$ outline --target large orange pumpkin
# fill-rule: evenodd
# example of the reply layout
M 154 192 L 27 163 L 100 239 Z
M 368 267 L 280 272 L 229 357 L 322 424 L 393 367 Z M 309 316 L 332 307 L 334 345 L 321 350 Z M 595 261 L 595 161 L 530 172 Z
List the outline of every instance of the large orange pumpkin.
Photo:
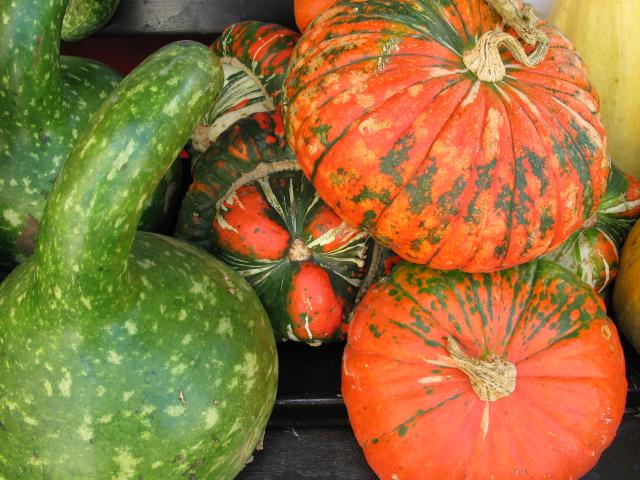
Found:
M 590 470 L 613 439 L 625 409 L 626 391 L 624 360 L 619 337 L 594 291 L 574 274 L 553 263 L 542 261 L 491 274 L 469 274 L 437 271 L 407 263 L 396 266 L 391 275 L 370 289 L 354 312 L 344 356 L 342 391 L 354 432 L 372 468 L 383 480 L 504 480 L 577 479 Z
M 493 42 L 511 42 L 510 48 L 523 50 L 512 29 L 509 34 L 492 32 L 502 28 L 502 17 L 483 0 L 341 0 L 318 16 L 295 47 L 286 82 L 287 137 L 304 170 L 323 199 L 348 223 L 372 234 L 379 242 L 411 261 L 446 270 L 489 271 L 519 265 L 557 247 L 592 216 L 605 190 L 610 165 L 606 153 L 605 133 L 598 114 L 599 100 L 586 76 L 584 66 L 568 40 L 554 27 L 542 24 L 533 33 L 534 40 L 546 35 L 546 40 L 519 53 L 518 61 L 543 60 L 536 66 L 525 68 L 507 51 L 499 53 Z M 497 54 L 483 63 L 465 52 Z M 518 15 L 531 18 L 530 10 Z

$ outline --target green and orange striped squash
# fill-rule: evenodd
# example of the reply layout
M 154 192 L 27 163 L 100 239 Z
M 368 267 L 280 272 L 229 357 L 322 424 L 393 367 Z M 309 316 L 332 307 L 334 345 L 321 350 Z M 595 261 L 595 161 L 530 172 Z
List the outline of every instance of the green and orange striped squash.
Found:
M 255 289 L 269 315 L 277 339 L 300 341 L 314 345 L 344 339 L 348 325 L 347 321 L 364 274 L 368 236 L 348 226 L 323 202 L 301 172 L 283 137 L 283 127 L 280 115 L 261 112 L 239 121 L 217 138 L 217 142 L 196 158 L 193 168 L 194 181 L 184 201 L 177 229 L 177 235 L 212 252 L 243 275 Z
M 225 83 L 219 99 L 208 112 L 194 134 L 193 145 L 196 151 L 203 151 L 216 140 L 218 136 L 237 121 L 254 113 L 263 112 L 270 112 L 280 108 L 282 101 L 282 85 L 291 53 L 300 35 L 285 27 L 275 24 L 256 21 L 246 21 L 229 25 L 211 46 L 214 53 L 220 57 L 225 75 Z
M 620 253 L 628 232 L 640 216 L 640 183 L 613 165 L 607 190 L 593 217 L 586 227 L 574 234 L 555 251 L 548 253 L 545 257 L 560 264 L 576 273 L 599 293 L 604 293 L 606 289 L 616 277 L 619 267 Z
M 194 180 L 184 201 L 176 231 L 177 236 L 195 243 L 217 255 L 247 278 L 256 290 L 268 313 L 277 339 L 301 341 L 314 345 L 343 339 L 347 329 L 347 321 L 364 274 L 368 236 L 348 226 L 320 200 L 313 188 L 300 171 L 294 155 L 285 142 L 281 111 L 283 82 L 289 57 L 299 35 L 281 26 L 256 22 L 243 22 L 229 26 L 211 48 L 221 56 L 226 76 L 222 94 L 193 138 L 196 149 L 208 148 L 194 159 L 192 172 Z
M 391 275 L 374 285 L 356 308 L 350 327 L 343 362 L 342 392 L 355 435 L 375 473 L 383 480 L 447 479 L 454 480 L 505 480 L 578 479 L 590 470 L 613 439 L 624 412 L 627 386 L 623 353 L 615 325 L 608 319 L 601 298 L 573 273 L 552 262 L 542 260 L 498 272 L 479 274 L 439 271 L 406 262 L 395 267 Z
M 598 97 L 587 78 L 583 64 L 567 39 L 554 27 L 540 22 L 537 27 L 548 37 L 548 52 L 540 64 L 531 68 L 522 67 L 506 50 L 498 55 L 507 70 L 501 80 L 482 80 L 465 66 L 464 54 L 475 48 L 482 50 L 484 33 L 502 28 L 502 17 L 484 0 L 341 0 L 317 16 L 294 49 L 285 85 L 287 138 L 304 171 L 322 197 L 347 223 L 368 233 L 407 260 L 444 270 L 491 271 L 524 263 L 556 248 L 591 218 L 606 188 L 610 164 L 606 151 L 606 137 L 598 112 Z M 545 52 L 541 41 L 532 53 Z

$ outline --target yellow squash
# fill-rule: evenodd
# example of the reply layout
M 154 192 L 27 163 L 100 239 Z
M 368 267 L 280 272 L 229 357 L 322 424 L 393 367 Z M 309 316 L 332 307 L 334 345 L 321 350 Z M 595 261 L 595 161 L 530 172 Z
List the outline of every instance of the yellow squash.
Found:
M 636 223 L 629 236 L 623 249 L 620 267 L 614 290 L 613 305 L 618 323 L 626 337 L 638 352 L 640 352 L 640 223 Z
M 640 0 L 557 0 L 550 17 L 552 23 L 556 24 L 570 39 L 588 66 L 591 79 L 597 88 L 601 98 L 602 112 L 609 139 L 609 151 L 615 163 L 624 171 L 640 179 L 640 28 L 637 23 L 640 18 Z

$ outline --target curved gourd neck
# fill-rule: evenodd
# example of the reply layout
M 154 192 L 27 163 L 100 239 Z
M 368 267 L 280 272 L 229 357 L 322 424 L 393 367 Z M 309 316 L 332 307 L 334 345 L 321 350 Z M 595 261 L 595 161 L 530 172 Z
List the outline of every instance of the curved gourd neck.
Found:
M 37 281 L 45 298 L 58 299 L 67 308 L 82 308 L 82 304 L 112 304 L 113 300 L 126 297 L 134 290 L 128 282 L 128 261 L 136 230 L 143 209 L 155 188 L 186 142 L 190 133 L 216 98 L 222 85 L 222 70 L 219 62 L 204 45 L 193 42 L 178 42 L 161 50 L 148 59 L 122 82 L 100 108 L 68 159 L 48 202 L 43 219 L 36 254 Z
M 46 118 L 58 110 L 62 95 L 62 86 L 59 59 L 61 29 L 68 0 L 5 0 L 0 3 L 0 69 L 0 90 L 5 90 L 5 95 L 0 95 L 0 112 L 15 121 L 27 117 L 32 125 L 39 118 Z

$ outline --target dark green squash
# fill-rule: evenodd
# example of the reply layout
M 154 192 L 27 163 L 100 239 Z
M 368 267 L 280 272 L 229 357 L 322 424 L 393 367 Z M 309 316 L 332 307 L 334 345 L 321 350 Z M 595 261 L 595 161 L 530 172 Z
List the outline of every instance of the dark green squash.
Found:
M 121 79 L 120 75 L 106 66 L 83 58 L 59 56 L 60 42 L 63 19 L 69 0 L 14 0 L 0 3 L 0 125 L 0 278 L 33 253 L 45 204 L 57 177 L 70 153 L 94 113 Z M 161 193 L 148 208 L 153 211 L 144 217 L 143 227 L 152 230 L 161 229 L 165 212 L 162 206 L 176 200 Z M 78 12 L 71 12 L 68 18 L 78 18 Z
M 84 38 L 94 33 L 104 26 L 111 18 L 115 12 L 119 4 L 120 0 L 69 0 L 69 2 L 62 26 L 62 38 L 66 41 L 72 41 Z
M 177 240 L 136 230 L 144 205 L 222 86 L 222 66 L 206 47 L 192 42 L 180 42 L 158 51 L 121 83 L 96 114 L 67 161 L 48 202 L 35 255 L 18 267 L 0 287 L 0 479 L 168 479 L 189 478 L 234 479 L 260 440 L 275 398 L 277 370 L 275 344 L 266 314 L 254 292 L 238 274 L 204 252 Z

